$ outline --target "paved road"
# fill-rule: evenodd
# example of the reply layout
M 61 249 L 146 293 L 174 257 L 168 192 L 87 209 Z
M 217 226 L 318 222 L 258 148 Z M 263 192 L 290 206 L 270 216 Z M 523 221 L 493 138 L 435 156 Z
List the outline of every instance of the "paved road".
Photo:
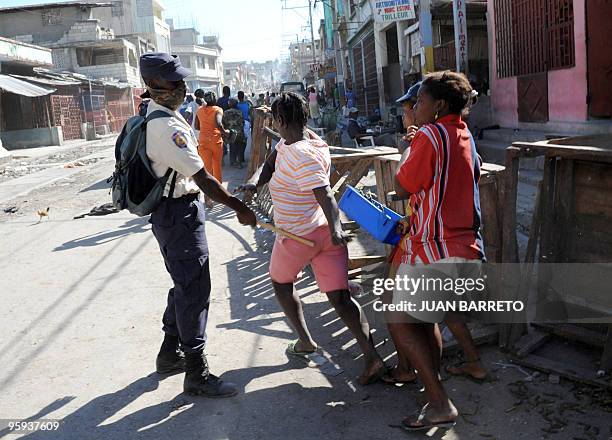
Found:
M 344 371 L 340 375 L 286 357 L 284 350 L 292 335 L 275 300 L 267 274 L 271 237 L 268 232 L 241 227 L 229 211 L 218 206 L 209 213 L 207 228 L 210 245 L 213 294 L 208 350 L 213 371 L 239 384 L 241 392 L 237 397 L 218 401 L 181 395 L 182 375 L 162 378 L 154 373 L 154 360 L 162 336 L 160 320 L 170 282 L 147 221 L 124 213 L 73 220 L 73 216 L 108 201 L 107 179 L 113 163 L 103 162 L 7 202 L 20 208 L 16 214 L 0 214 L 0 263 L 2 279 L 0 325 L 0 418 L 39 419 L 62 419 L 60 431 L 26 435 L 27 439 L 206 439 L 398 439 L 413 438 L 395 427 L 403 417 L 417 409 L 418 387 L 392 387 L 379 384 L 364 388 L 353 383 L 361 365 L 356 345 L 309 277 L 299 282 L 306 312 L 317 341 Z M 537 412 L 519 409 L 509 414 L 504 412 L 517 400 L 507 391 L 506 383 L 525 377 L 513 368 L 493 373 L 501 380 L 479 386 L 457 378 L 446 383 L 461 411 L 477 414 L 462 420 L 454 430 L 433 437 L 449 439 L 474 439 L 486 434 L 498 439 L 540 438 L 545 423 Z M 51 217 L 37 224 L 36 208 L 51 205 Z M 242 171 L 225 170 L 231 187 L 242 180 Z M 392 344 L 386 343 L 379 348 L 391 364 L 395 361 Z M 488 363 L 504 359 L 495 349 L 483 352 Z M 375 335 L 380 342 L 385 335 L 380 328 Z M 599 412 L 592 423 L 605 420 Z

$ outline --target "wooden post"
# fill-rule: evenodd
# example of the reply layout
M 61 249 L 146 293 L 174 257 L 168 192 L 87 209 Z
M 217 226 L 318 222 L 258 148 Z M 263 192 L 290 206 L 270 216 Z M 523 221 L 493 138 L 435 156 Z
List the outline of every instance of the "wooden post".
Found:
M 516 207 L 518 180 L 519 162 L 520 149 L 516 147 L 508 147 L 507 149 L 505 165 L 506 169 L 504 183 L 502 190 L 503 212 L 502 235 L 503 239 L 502 260 L 503 265 L 502 272 L 501 288 L 503 292 L 512 292 L 519 288 L 518 284 L 514 285 L 520 278 L 520 272 L 518 269 L 518 247 L 516 233 Z M 499 335 L 499 346 L 503 349 L 509 350 L 514 341 L 511 341 L 511 334 L 516 335 L 516 332 L 512 332 L 512 327 L 519 324 L 500 324 Z M 508 300 L 512 300 L 512 298 L 504 298 Z

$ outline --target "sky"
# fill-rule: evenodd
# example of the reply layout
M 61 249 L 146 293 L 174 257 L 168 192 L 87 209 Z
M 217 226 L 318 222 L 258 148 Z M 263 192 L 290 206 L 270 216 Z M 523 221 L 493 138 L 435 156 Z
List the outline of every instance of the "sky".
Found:
M 287 47 L 290 42 L 305 39 L 310 40 L 310 31 L 308 27 L 308 0 L 161 0 L 165 7 L 164 18 L 173 18 L 175 27 L 196 27 L 204 35 L 215 34 L 219 36 L 225 61 L 262 61 L 279 58 L 282 54 L 287 52 Z M 2 6 L 6 7 L 67 1 L 69 0 L 1 0 Z M 319 21 L 323 16 L 323 8 L 320 0 L 313 12 L 315 38 L 317 38 Z M 300 9 L 282 10 L 283 6 L 291 8 L 305 6 Z

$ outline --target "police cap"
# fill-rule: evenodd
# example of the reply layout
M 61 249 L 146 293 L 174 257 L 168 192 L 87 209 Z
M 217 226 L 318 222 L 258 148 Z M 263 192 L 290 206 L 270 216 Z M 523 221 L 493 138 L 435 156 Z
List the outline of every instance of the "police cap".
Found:
M 140 72 L 143 78 L 159 78 L 170 81 L 179 81 L 190 75 L 191 71 L 182 66 L 180 60 L 177 55 L 173 55 L 166 53 L 146 53 L 140 57 Z

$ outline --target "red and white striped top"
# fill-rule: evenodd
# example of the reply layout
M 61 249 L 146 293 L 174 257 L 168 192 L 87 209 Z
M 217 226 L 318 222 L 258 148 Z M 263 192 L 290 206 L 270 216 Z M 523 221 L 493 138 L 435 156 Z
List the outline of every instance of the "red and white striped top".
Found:
M 277 154 L 274 173 L 269 183 L 269 188 L 274 207 L 274 221 L 276 226 L 297 235 L 305 235 L 328 223 L 325 216 L 313 193 L 313 189 L 330 185 L 329 176 L 331 165 L 331 158 L 327 144 L 319 139 L 303 140 L 287 145 L 283 138 L 276 146 Z
M 403 263 L 414 264 L 417 255 L 423 263 L 428 264 L 450 257 L 485 260 L 484 247 L 480 232 L 481 220 L 478 182 L 480 177 L 480 162 L 472 136 L 459 115 L 448 115 L 439 119 L 436 124 L 425 125 L 418 131 L 411 143 L 409 156 L 397 173 L 397 180 L 410 195 L 410 206 L 413 213 L 410 219 L 410 233 L 403 238 L 400 244 L 403 251 Z

